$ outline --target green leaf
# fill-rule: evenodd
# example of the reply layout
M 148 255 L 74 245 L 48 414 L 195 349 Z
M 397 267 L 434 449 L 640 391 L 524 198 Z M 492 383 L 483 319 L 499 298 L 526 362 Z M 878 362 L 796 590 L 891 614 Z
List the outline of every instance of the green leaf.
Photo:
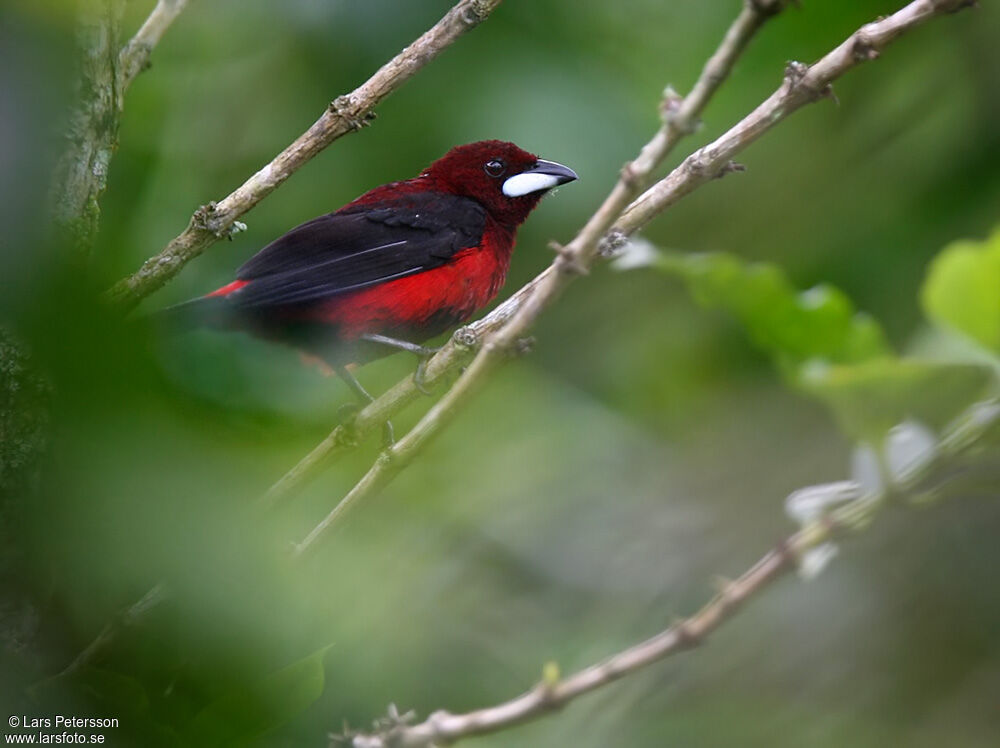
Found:
M 922 289 L 921 298 L 924 310 L 929 318 L 940 325 L 959 331 L 995 352 L 1000 351 L 1000 228 L 983 242 L 967 241 L 954 242 L 945 247 L 932 262 Z
M 817 359 L 835 364 L 860 362 L 893 355 L 881 328 L 870 316 L 856 311 L 848 297 L 837 288 L 823 284 L 801 292 L 793 286 L 779 267 L 770 264 L 746 262 L 735 256 L 725 253 L 683 254 L 665 252 L 654 261 L 654 267 L 683 278 L 694 297 L 703 306 L 721 308 L 735 315 L 747 329 L 753 342 L 774 357 L 787 373 L 792 374 L 799 365 Z
M 962 409 L 981 397 L 993 383 L 993 373 L 991 367 L 972 364 L 936 362 L 907 359 L 882 359 L 852 365 L 808 366 L 803 368 L 795 384 L 802 390 L 817 397 L 829 406 L 843 431 L 855 440 L 879 444 L 888 429 L 907 419 L 914 419 L 939 432 Z
M 869 316 L 856 310 L 848 297 L 833 286 L 821 285 L 805 291 L 797 290 L 778 267 L 762 263 L 748 263 L 735 256 L 723 253 L 699 254 L 658 253 L 652 256 L 651 266 L 682 278 L 700 305 L 728 310 L 742 322 L 754 344 L 770 354 L 793 387 L 826 403 L 843 431 L 853 439 L 880 443 L 888 429 L 910 417 L 935 429 L 943 427 L 955 413 L 983 394 L 994 378 L 990 366 L 897 358 L 893 353 L 879 324 Z
M 289 722 L 320 697 L 325 687 L 325 675 L 323 661 L 329 645 L 298 661 L 269 675 L 257 682 L 248 684 L 212 702 L 195 717 L 190 732 L 194 743 L 217 746 L 233 746 L 250 744 L 259 736 Z

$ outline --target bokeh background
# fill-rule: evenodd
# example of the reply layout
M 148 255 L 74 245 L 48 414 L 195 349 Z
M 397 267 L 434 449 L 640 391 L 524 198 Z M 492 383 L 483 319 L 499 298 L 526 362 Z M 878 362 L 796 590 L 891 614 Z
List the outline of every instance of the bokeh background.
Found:
M 99 293 L 182 230 L 196 206 L 226 195 L 312 122 L 333 97 L 353 88 L 446 12 L 447 0 L 192 0 L 129 91 L 94 255 L 85 269 L 46 239 L 45 184 L 73 89 L 73 16 L 65 2 L 8 0 L 0 11 L 0 307 L 4 383 L 0 595 L 0 712 L 119 716 L 111 745 L 324 745 L 330 731 L 368 724 L 392 702 L 420 713 L 467 710 L 509 698 L 537 681 L 547 660 L 570 672 L 654 633 L 708 599 L 713 575 L 735 576 L 793 527 L 783 512 L 783 497 L 798 487 L 848 476 L 852 439 L 822 404 L 790 386 L 737 318 L 695 304 L 683 282 L 650 269 L 616 272 L 605 265 L 574 285 L 538 326 L 535 353 L 508 365 L 416 464 L 342 526 L 307 564 L 293 567 L 286 554 L 371 464 L 378 445 L 365 444 L 278 512 L 258 513 L 257 497 L 328 432 L 349 392 L 287 351 L 234 334 L 164 338 L 139 319 L 122 323 L 98 302 Z M 671 659 L 536 723 L 477 741 L 483 746 L 994 746 L 1000 733 L 999 503 L 961 500 L 924 512 L 892 511 L 850 544 L 815 582 L 783 582 L 697 650 Z M 1000 218 L 1000 9 L 988 3 L 917 30 L 835 85 L 839 104 L 825 100 L 796 114 L 740 156 L 748 171 L 711 183 L 656 220 L 644 236 L 679 253 L 723 251 L 780 266 L 796 288 L 832 283 L 881 323 L 896 351 L 945 347 L 920 311 L 919 292 L 931 258 L 954 238 L 984 238 Z M 247 216 L 248 231 L 213 247 L 141 307 L 149 311 L 219 287 L 245 258 L 290 227 L 339 206 L 376 184 L 413 175 L 454 144 L 499 137 L 576 168 L 582 179 L 546 199 L 521 232 L 505 295 L 552 260 L 546 243 L 569 240 L 657 125 L 656 107 L 665 83 L 686 91 L 740 7 L 738 0 L 704 2 L 511 0 L 380 106 L 373 126 L 334 143 Z M 705 115 L 705 125 L 673 158 L 721 133 L 778 86 L 786 60 L 815 60 L 862 23 L 898 8 L 901 0 L 807 1 L 763 29 Z M 99 660 L 73 676 L 55 677 L 116 614 L 160 580 L 171 589 L 171 600 L 122 633 Z M 396 356 L 364 367 L 360 379 L 379 392 L 412 369 L 411 356 Z M 153 2 L 129 2 L 125 30 L 136 29 Z M 420 416 L 423 403 L 394 419 L 399 434 Z

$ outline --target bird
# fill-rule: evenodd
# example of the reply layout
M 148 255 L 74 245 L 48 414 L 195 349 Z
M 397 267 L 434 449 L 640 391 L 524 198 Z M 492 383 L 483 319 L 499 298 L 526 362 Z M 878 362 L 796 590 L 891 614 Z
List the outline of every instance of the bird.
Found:
M 166 309 L 162 315 L 190 326 L 242 331 L 270 341 L 289 345 L 326 363 L 364 403 L 374 399 L 348 369 L 401 350 L 418 355 L 419 363 L 413 382 L 424 392 L 424 365 L 436 349 L 422 344 L 462 323 L 493 300 L 505 282 L 518 229 L 549 189 L 579 179 L 571 168 L 536 156 L 507 141 L 485 140 L 454 147 L 413 178 L 377 186 L 339 209 L 298 225 L 260 250 L 236 271 L 235 280 L 203 296 Z M 391 442 L 391 425 L 385 439 Z

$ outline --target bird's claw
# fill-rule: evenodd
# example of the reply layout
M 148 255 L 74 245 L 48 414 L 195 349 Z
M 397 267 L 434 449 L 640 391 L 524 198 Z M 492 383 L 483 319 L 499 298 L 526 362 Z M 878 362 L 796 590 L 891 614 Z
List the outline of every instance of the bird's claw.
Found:
M 356 440 L 355 419 L 362 409 L 364 403 L 358 402 L 344 404 L 338 407 L 337 412 L 338 423 L 348 429 L 349 439 Z M 390 420 L 386 420 L 382 426 L 382 439 L 384 447 L 391 447 L 395 443 L 394 430 Z M 364 404 L 374 401 L 369 394 L 358 392 L 360 399 L 365 399 Z
M 424 395 L 431 396 L 432 392 L 426 387 L 426 369 L 429 357 L 421 357 L 413 377 L 413 382 L 416 389 Z
M 337 423 L 342 424 L 347 424 L 353 420 L 361 410 L 359 403 L 344 403 L 338 407 L 336 413 Z
M 395 443 L 394 431 L 393 426 L 390 420 L 386 420 L 382 426 L 382 435 L 383 447 L 387 448 L 392 447 Z
M 422 350 L 417 354 L 419 358 L 419 362 L 413 377 L 413 381 L 414 385 L 418 391 L 427 396 L 432 396 L 432 391 L 426 387 L 426 371 L 427 365 L 431 357 L 441 350 L 441 348 L 422 347 Z

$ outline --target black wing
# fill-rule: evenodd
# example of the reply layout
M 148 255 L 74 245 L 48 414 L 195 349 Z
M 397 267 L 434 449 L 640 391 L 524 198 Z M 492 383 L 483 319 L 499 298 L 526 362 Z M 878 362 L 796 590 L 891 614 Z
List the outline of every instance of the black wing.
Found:
M 242 308 L 306 303 L 441 266 L 461 249 L 477 245 L 481 240 L 485 224 L 485 211 L 480 204 L 470 199 L 441 193 L 420 193 L 338 211 L 302 224 L 265 247 L 239 269 L 236 278 L 253 282 L 228 296 L 227 300 Z

